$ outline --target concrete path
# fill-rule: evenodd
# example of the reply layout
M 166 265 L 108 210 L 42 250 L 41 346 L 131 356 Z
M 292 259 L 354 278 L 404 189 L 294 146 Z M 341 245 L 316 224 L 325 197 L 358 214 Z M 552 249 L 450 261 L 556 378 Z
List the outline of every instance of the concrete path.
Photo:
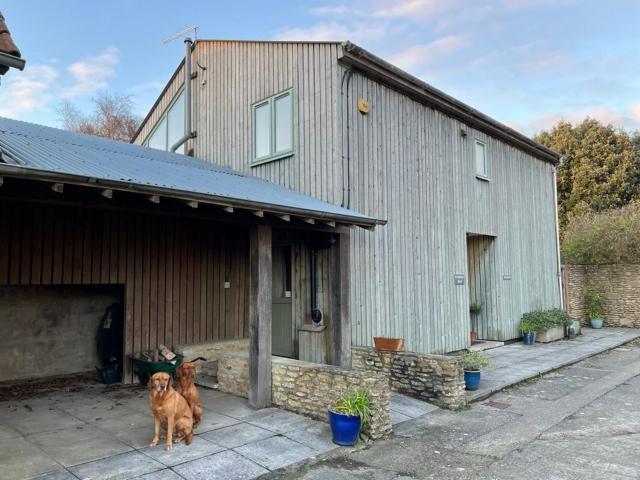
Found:
M 399 425 L 393 437 L 367 447 L 337 452 L 316 460 L 265 475 L 264 479 L 337 480 L 351 479 L 394 480 L 426 479 L 533 480 L 591 480 L 602 479 L 613 480 L 634 479 L 640 476 L 640 376 L 640 341 L 631 343 L 556 371 L 494 395 L 487 401 L 475 403 L 462 413 L 439 410 Z
M 531 346 L 527 346 L 520 342 L 485 351 L 491 359 L 492 367 L 482 371 L 480 388 L 475 391 L 467 391 L 467 399 L 471 402 L 485 399 L 494 393 L 510 386 L 562 367 L 575 363 L 584 359 L 619 346 L 636 338 L 640 338 L 640 330 L 636 329 L 616 328 L 607 328 L 599 329 L 583 328 L 583 334 L 572 340 L 563 340 L 545 344 L 537 343 Z

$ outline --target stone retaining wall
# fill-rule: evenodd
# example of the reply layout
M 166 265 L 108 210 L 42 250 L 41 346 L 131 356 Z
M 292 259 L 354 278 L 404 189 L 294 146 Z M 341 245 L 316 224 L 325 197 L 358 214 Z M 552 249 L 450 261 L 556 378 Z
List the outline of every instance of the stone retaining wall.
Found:
M 460 357 L 414 353 L 408 352 L 387 352 L 379 351 L 369 347 L 352 347 L 352 363 L 354 369 L 364 371 L 372 371 L 384 374 L 387 378 L 392 390 L 426 401 L 433 403 L 443 408 L 455 410 L 463 408 L 466 404 L 464 373 Z
M 563 268 L 565 272 L 565 283 L 567 304 L 566 309 L 570 316 L 581 321 L 582 325 L 588 325 L 584 296 L 584 291 L 588 288 L 603 289 L 605 293 L 605 303 L 604 308 L 605 326 L 629 327 L 640 328 L 640 265 L 622 264 L 615 265 L 565 265 Z
M 207 359 L 205 362 L 200 361 L 196 363 L 196 372 L 213 376 L 217 376 L 218 362 L 219 357 L 227 352 L 240 351 L 249 352 L 249 339 L 238 339 L 236 340 L 227 340 L 215 342 L 207 342 L 185 345 L 176 345 L 174 348 L 175 352 L 184 355 L 185 362 L 200 357 Z
M 383 375 L 373 372 L 346 370 L 335 366 L 318 364 L 278 357 L 272 359 L 272 402 L 276 406 L 320 420 L 327 422 L 327 410 L 331 402 L 342 394 L 364 388 L 370 392 L 373 402 L 371 423 L 363 428 L 363 433 L 371 439 L 383 438 L 391 432 L 391 425 L 389 409 L 390 395 L 389 384 Z M 218 374 L 219 390 L 247 398 L 249 386 L 249 361 L 248 354 L 243 352 L 230 352 L 219 357 Z

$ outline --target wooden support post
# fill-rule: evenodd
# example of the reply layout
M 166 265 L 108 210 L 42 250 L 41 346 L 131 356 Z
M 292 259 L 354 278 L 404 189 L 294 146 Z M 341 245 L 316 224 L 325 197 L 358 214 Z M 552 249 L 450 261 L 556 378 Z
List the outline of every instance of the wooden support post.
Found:
M 249 305 L 250 339 L 249 394 L 249 404 L 256 408 L 263 408 L 271 405 L 272 397 L 272 365 L 271 361 L 272 341 L 272 231 L 271 226 L 261 226 L 252 226 L 250 233 L 250 243 L 249 248 L 250 264 Z
M 350 245 L 349 232 L 336 235 L 336 242 L 331 248 L 331 309 L 332 315 L 329 322 L 329 326 L 331 334 L 331 364 L 351 369 L 351 322 L 349 309 L 350 267 Z

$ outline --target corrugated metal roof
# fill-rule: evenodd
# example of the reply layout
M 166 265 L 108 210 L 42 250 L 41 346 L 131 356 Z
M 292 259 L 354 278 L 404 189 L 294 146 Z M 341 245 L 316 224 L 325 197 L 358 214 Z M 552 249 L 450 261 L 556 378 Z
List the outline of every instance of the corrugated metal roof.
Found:
M 191 157 L 112 140 L 75 133 L 0 117 L 0 149 L 2 156 L 0 163 L 0 175 L 21 175 L 32 177 L 44 176 L 48 179 L 55 178 L 71 183 L 102 184 L 106 186 L 134 189 L 139 186 L 146 192 L 153 191 L 162 195 L 222 202 L 231 206 L 259 208 L 280 213 L 299 215 L 364 225 L 372 225 L 385 223 L 354 211 L 330 204 L 261 179 Z

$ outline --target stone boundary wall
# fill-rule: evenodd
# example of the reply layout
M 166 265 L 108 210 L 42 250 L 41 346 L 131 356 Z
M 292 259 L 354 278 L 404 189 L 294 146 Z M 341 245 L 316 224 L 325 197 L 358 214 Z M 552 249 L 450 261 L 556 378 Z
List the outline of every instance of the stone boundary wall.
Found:
M 586 309 L 583 295 L 586 288 L 602 288 L 605 293 L 605 303 L 604 308 L 605 326 L 640 328 L 640 265 L 628 264 L 617 264 L 615 265 L 567 265 L 563 266 L 565 273 L 565 286 L 567 303 L 565 307 L 570 316 L 580 321 L 582 325 L 588 326 L 589 322 L 586 315 Z
M 389 352 L 379 351 L 370 347 L 354 347 L 352 349 L 352 363 L 354 369 L 364 371 L 372 371 L 384 374 L 387 378 L 391 389 L 425 401 L 428 401 L 446 409 L 457 410 L 466 406 L 466 400 L 463 365 L 460 358 L 452 356 L 414 353 L 410 352 Z
M 276 406 L 326 422 L 328 408 L 331 402 L 342 394 L 360 389 L 366 389 L 370 392 L 373 402 L 372 417 L 370 422 L 363 430 L 363 434 L 374 440 L 383 438 L 392 432 L 389 407 L 390 397 L 390 388 L 387 380 L 383 375 L 373 372 L 346 370 L 335 366 L 311 363 L 298 360 L 274 357 L 272 361 L 272 402 Z M 248 353 L 240 352 L 229 352 L 219 357 L 218 374 L 219 390 L 247 398 L 249 385 L 249 362 Z
M 220 356 L 233 351 L 243 351 L 248 352 L 249 348 L 249 339 L 238 339 L 236 340 L 228 340 L 213 342 L 204 342 L 195 344 L 181 345 L 175 345 L 174 351 L 184 356 L 184 360 L 187 361 L 200 357 L 206 358 L 207 362 L 196 362 L 196 373 L 205 373 L 213 376 L 217 376 L 218 361 Z

